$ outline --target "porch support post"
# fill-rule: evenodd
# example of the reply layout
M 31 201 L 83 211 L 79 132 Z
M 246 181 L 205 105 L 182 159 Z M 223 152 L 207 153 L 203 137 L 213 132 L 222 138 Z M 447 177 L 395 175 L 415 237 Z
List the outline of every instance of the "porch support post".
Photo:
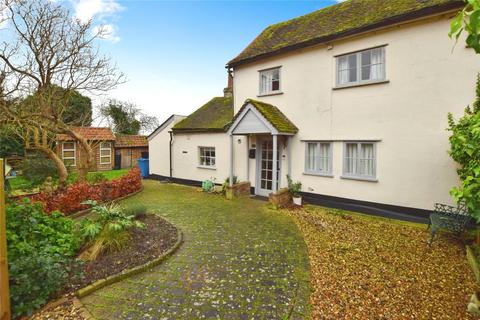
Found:
M 278 189 L 277 186 L 277 165 L 278 157 L 277 153 L 278 153 L 277 139 L 277 135 L 273 135 L 273 154 L 272 161 L 273 159 L 272 168 L 272 189 L 273 193 L 276 193 Z
M 233 176 L 234 158 L 233 141 L 233 136 L 234 135 L 230 134 L 230 168 L 229 183 L 230 187 L 233 186 Z
M 291 177 L 291 163 L 292 159 L 291 146 L 292 140 L 293 140 L 291 136 L 288 136 L 287 141 L 287 161 L 288 159 L 287 172 L 290 177 Z
M 246 150 L 247 154 L 246 161 L 247 161 L 246 166 L 246 177 L 245 181 L 249 181 L 250 164 L 249 163 L 249 153 L 250 139 L 249 135 L 246 135 Z

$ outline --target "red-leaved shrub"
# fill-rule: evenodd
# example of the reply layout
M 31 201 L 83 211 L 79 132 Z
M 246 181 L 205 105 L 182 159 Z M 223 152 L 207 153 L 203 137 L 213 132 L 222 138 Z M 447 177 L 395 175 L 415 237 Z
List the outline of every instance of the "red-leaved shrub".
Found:
M 66 189 L 52 193 L 40 193 L 31 197 L 32 202 L 42 202 L 45 212 L 50 213 L 57 210 L 62 212 L 65 216 L 90 207 L 81 203 L 87 200 L 94 200 L 100 203 L 116 199 L 137 191 L 141 189 L 142 185 L 140 171 L 138 168 L 133 168 L 125 175 L 111 181 L 102 182 L 95 184 L 89 184 L 86 182 L 80 182 L 70 185 Z

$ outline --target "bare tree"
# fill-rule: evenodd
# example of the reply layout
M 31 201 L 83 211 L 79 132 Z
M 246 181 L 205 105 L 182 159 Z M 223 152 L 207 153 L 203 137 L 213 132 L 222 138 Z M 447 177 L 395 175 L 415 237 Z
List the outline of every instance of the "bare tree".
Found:
M 91 21 L 83 23 L 73 18 L 69 10 L 52 1 L 46 0 L 4 0 L 3 17 L 5 23 L 0 19 L 0 25 L 8 24 L 6 28 L 0 29 L 1 38 L 0 47 L 0 95 L 0 100 L 10 102 L 0 104 L 5 117 L 30 131 L 35 128 L 39 135 L 45 134 L 67 134 L 80 144 L 86 155 L 86 164 L 81 168 L 89 168 L 94 161 L 95 155 L 91 145 L 85 138 L 76 132 L 74 127 L 63 120 L 63 115 L 69 103 L 70 94 L 75 91 L 101 94 L 114 88 L 124 81 L 124 75 L 120 73 L 108 57 L 102 56 L 95 45 L 95 41 L 106 36 L 107 28 L 92 28 Z M 80 170 L 80 178 L 86 177 L 86 170 Z M 45 152 L 47 156 L 51 157 L 51 152 Z

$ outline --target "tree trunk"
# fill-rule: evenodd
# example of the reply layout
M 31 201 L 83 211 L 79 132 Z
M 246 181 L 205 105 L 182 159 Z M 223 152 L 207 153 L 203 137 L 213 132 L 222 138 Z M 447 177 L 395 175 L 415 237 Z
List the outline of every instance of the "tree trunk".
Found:
M 79 181 L 85 181 L 89 170 L 93 166 L 95 159 L 95 155 L 94 151 L 92 147 L 84 137 L 71 129 L 67 129 L 65 133 L 69 135 L 81 144 L 82 150 L 86 153 L 86 157 L 84 162 L 84 158 L 80 157 L 77 159 L 79 163 L 78 165 Z
M 42 146 L 36 145 L 33 149 L 37 150 L 43 153 L 50 159 L 54 162 L 55 166 L 56 166 L 59 178 L 59 186 L 58 184 L 59 189 L 64 189 L 66 185 L 66 181 L 68 176 L 68 172 L 65 165 L 62 160 L 54 151 L 49 148 L 44 147 Z

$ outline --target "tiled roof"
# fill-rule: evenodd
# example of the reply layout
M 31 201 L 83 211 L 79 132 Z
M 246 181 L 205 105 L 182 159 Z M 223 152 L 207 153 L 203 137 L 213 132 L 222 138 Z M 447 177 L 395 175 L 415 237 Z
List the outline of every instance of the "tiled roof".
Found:
M 347 36 L 426 16 L 462 7 L 465 2 L 458 0 L 348 0 L 284 22 L 269 26 L 236 57 L 227 64 L 231 67 L 272 55 L 318 44 L 324 43 Z
M 117 135 L 115 142 L 115 147 L 118 148 L 139 147 L 148 147 L 148 143 L 147 138 L 146 136 L 136 135 Z
M 86 139 L 90 141 L 115 141 L 115 136 L 110 128 L 100 127 L 77 127 L 73 130 L 83 136 Z M 57 134 L 57 141 L 69 141 L 74 139 L 68 135 L 64 134 Z
M 214 131 L 224 132 L 230 123 L 233 117 L 233 97 L 216 97 L 198 109 L 187 117 L 176 124 L 171 130 L 178 132 L 185 131 L 191 132 Z
M 251 99 L 247 99 L 241 109 L 238 111 L 237 116 L 241 114 L 244 109 L 250 104 L 254 106 L 262 115 L 265 119 L 271 123 L 280 133 L 287 133 L 294 134 L 298 132 L 298 128 L 276 107 L 270 104 L 255 100 Z

